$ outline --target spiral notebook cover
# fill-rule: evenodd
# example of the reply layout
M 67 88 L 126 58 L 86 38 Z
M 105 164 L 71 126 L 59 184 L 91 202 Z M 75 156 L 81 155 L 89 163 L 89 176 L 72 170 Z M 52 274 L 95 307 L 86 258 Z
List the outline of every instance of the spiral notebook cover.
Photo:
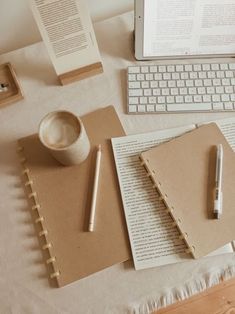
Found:
M 215 123 L 202 126 L 180 137 L 159 145 L 141 154 L 141 158 L 157 190 L 166 204 L 169 212 L 174 219 L 179 229 L 193 256 L 197 258 L 204 256 L 235 239 L 235 195 L 234 191 L 235 177 L 235 154 L 223 135 Z M 219 220 L 212 218 L 213 201 L 213 197 L 215 182 L 215 145 L 222 143 L 224 152 L 223 177 L 222 185 L 223 193 L 223 213 Z
M 63 166 L 56 161 L 40 143 L 37 134 L 19 140 L 21 159 L 23 166 L 23 176 L 35 221 L 35 225 L 40 227 L 39 238 L 44 242 L 41 248 L 49 254 L 46 262 L 51 270 L 51 277 L 56 279 L 58 286 L 62 286 L 101 270 L 112 265 L 128 260 L 131 256 L 126 227 L 118 185 L 110 138 L 124 135 L 124 131 L 113 107 L 111 106 L 85 115 L 82 119 L 91 143 L 91 152 L 87 160 L 80 165 L 68 167 Z M 95 165 L 95 151 L 94 146 L 102 144 L 102 157 L 98 191 L 94 232 L 88 232 L 88 222 L 89 218 Z

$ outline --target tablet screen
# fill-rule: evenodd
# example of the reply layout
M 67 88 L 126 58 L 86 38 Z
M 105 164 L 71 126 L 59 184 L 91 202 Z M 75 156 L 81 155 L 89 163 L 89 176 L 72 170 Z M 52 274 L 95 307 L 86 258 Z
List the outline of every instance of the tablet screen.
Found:
M 144 57 L 157 56 L 162 57 L 173 56 L 210 55 L 231 54 L 235 53 L 235 0 L 144 0 L 144 32 L 143 51 Z

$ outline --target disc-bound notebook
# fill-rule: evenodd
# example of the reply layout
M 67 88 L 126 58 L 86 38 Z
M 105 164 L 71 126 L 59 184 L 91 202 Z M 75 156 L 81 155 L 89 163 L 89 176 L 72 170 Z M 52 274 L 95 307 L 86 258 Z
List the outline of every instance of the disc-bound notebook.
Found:
M 231 241 L 235 239 L 235 195 L 234 191 L 235 179 L 235 154 L 223 135 L 215 123 L 211 123 L 200 127 L 166 143 L 161 144 L 147 151 L 142 153 L 140 157 L 159 194 L 176 223 L 193 256 L 197 258 L 204 256 Z M 213 195 L 215 183 L 215 145 L 222 143 L 224 154 L 223 177 L 222 185 L 223 193 L 223 212 L 220 220 L 212 219 L 213 199 Z
M 128 260 L 131 256 L 128 237 L 126 227 L 118 185 L 110 138 L 124 135 L 124 131 L 113 107 L 111 106 L 85 115 L 82 119 L 91 143 L 91 152 L 87 160 L 79 165 L 68 167 L 60 165 L 41 144 L 36 134 L 19 140 L 21 149 L 23 169 L 23 176 L 35 221 L 35 226 L 40 228 L 39 237 L 43 242 L 42 249 L 47 255 L 46 262 L 51 270 L 51 277 L 56 279 L 58 286 L 62 286 L 101 270 L 112 265 Z M 94 146 L 102 144 L 102 157 L 96 209 L 95 226 L 94 232 L 88 232 L 88 222 L 89 218 L 95 165 L 95 153 Z

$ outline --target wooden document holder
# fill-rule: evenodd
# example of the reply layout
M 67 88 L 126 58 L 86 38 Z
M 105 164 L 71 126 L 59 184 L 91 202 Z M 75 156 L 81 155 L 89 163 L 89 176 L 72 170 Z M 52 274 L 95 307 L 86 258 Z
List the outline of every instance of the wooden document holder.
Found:
M 65 73 L 58 76 L 59 79 L 61 84 L 64 85 L 71 83 L 75 81 L 84 79 L 94 75 L 99 74 L 103 72 L 103 67 L 101 62 L 98 62 L 93 64 Z

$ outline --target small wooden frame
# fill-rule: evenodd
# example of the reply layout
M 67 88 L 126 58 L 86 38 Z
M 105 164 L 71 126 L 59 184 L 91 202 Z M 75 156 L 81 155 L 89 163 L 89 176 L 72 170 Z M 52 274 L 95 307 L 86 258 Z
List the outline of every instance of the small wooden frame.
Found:
M 0 107 L 11 104 L 24 98 L 23 93 L 20 86 L 16 76 L 15 72 L 10 63 L 7 63 L 0 65 L 0 83 L 6 85 L 7 87 L 7 91 L 1 92 L 0 93 Z

